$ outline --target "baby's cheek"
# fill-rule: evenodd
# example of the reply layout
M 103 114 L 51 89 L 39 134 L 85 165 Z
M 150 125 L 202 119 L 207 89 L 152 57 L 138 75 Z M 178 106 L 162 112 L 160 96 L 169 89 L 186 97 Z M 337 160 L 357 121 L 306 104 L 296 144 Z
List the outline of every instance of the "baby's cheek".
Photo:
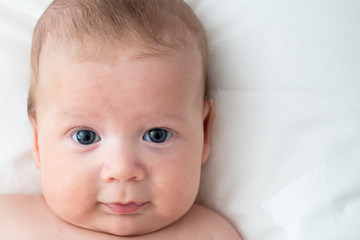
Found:
M 94 206 L 92 199 L 87 197 L 87 193 L 81 193 L 81 188 L 75 185 L 64 184 L 64 182 L 54 182 L 54 184 L 50 184 L 44 191 L 44 196 L 49 207 L 57 216 L 67 222 L 71 223 L 75 225 L 81 226 L 84 221 L 88 216 Z M 53 187 L 53 189 L 49 188 Z
M 159 183 L 161 191 L 158 195 L 162 201 L 163 206 L 167 207 L 163 209 L 170 213 L 174 213 L 177 211 L 181 214 L 185 213 L 192 205 L 196 197 L 198 191 L 200 175 L 200 170 L 193 166 L 194 167 L 190 169 L 182 167 L 177 167 L 171 170 L 169 170 L 163 174 L 167 176 L 162 179 L 165 179 Z
M 49 206 L 55 213 L 61 217 L 68 215 L 75 215 L 85 207 L 86 207 L 86 203 L 84 201 L 89 194 L 87 194 L 88 190 L 84 184 L 79 180 L 82 178 L 75 176 L 71 173 L 58 167 L 59 171 L 56 171 L 56 168 L 46 169 L 45 167 L 43 177 L 43 188 L 44 196 Z

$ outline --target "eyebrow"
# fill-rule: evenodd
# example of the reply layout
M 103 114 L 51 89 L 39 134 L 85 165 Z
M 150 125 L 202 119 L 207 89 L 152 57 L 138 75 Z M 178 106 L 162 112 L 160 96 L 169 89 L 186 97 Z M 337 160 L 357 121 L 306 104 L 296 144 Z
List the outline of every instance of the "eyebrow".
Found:
M 74 111 L 66 109 L 62 109 L 58 111 L 57 110 L 57 114 L 64 120 L 71 121 L 83 121 L 86 119 L 92 119 L 101 120 L 101 114 L 97 113 L 99 112 L 89 111 Z
M 156 115 L 158 114 L 153 114 L 154 116 L 149 115 L 149 114 L 145 115 L 139 114 L 138 119 L 145 119 L 152 122 L 160 122 L 166 120 L 171 120 L 186 123 L 189 121 L 180 114 L 166 113 L 159 116 Z M 64 117 L 73 119 L 90 118 L 94 119 L 98 118 L 99 119 L 101 115 L 97 110 L 97 112 L 93 111 L 85 111 L 87 112 L 81 111 L 72 111 L 65 109 L 59 111 L 59 114 Z
M 162 121 L 164 119 L 169 119 L 185 123 L 188 121 L 181 115 L 179 114 L 165 114 L 163 115 L 154 117 L 149 119 L 149 117 L 147 117 L 150 121 L 154 120 L 155 121 Z

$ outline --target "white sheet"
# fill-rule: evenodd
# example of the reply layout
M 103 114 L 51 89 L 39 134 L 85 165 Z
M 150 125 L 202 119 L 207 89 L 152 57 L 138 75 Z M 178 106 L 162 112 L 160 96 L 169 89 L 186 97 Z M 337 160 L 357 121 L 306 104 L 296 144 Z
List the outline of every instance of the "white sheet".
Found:
M 360 2 L 356 0 L 311 1 L 259 0 L 187 0 L 204 23 L 209 37 L 211 94 L 215 100 L 216 110 L 212 157 L 204 166 L 199 201 L 221 212 L 238 228 L 245 240 L 279 240 L 360 239 L 360 116 Z M 24 193 L 35 194 L 40 192 L 40 179 L 38 170 L 33 166 L 31 156 L 31 131 L 26 114 L 26 99 L 29 76 L 29 53 L 32 28 L 49 0 L 24 0 L 10 1 L 0 0 L 0 104 L 0 193 Z

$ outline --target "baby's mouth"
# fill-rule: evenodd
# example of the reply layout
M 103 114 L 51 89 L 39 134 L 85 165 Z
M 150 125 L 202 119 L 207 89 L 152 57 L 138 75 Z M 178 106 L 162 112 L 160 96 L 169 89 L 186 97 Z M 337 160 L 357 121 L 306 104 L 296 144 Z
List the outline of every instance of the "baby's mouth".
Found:
M 133 214 L 138 212 L 146 203 L 138 202 L 129 202 L 127 203 L 104 203 L 104 205 L 114 213 L 119 214 Z

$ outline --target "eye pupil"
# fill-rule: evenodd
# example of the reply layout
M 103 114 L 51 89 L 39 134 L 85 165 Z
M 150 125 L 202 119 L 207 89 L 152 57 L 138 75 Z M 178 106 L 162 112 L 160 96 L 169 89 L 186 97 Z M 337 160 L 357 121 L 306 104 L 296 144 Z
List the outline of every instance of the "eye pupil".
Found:
M 164 142 L 167 138 L 167 136 L 168 132 L 164 129 L 154 129 L 149 131 L 149 137 L 151 141 L 156 143 L 160 143 Z
M 87 130 L 81 130 L 83 131 L 79 131 L 76 136 L 77 139 L 80 144 L 87 145 L 91 144 L 95 141 L 96 135 L 93 131 Z

